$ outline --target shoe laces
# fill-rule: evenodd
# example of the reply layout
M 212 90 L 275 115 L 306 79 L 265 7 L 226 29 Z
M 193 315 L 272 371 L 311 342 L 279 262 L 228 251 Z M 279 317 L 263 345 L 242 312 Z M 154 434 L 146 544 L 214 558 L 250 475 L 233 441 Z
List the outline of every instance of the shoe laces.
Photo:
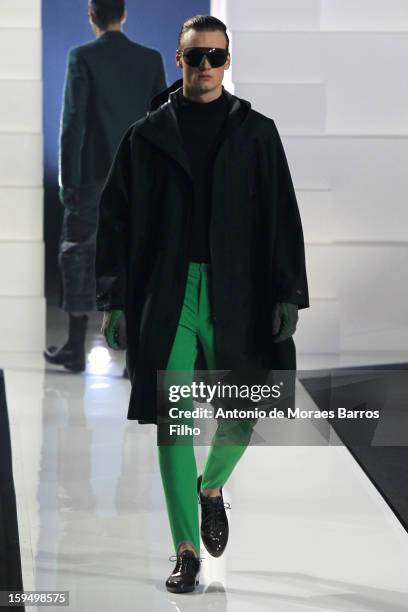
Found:
M 212 501 L 207 504 L 209 507 L 213 507 L 217 509 L 217 510 L 221 508 L 227 509 L 231 509 L 231 506 L 229 502 L 224 502 L 221 497 L 216 503 Z M 204 497 L 205 502 L 206 504 L 207 500 L 212 498 L 202 495 L 201 495 L 199 500 L 199 504 L 201 504 Z
M 206 503 L 206 507 L 211 510 L 204 519 L 204 523 L 210 527 L 213 531 L 215 529 L 219 518 L 219 515 L 222 509 L 231 509 L 230 502 L 224 502 L 221 497 L 216 503 L 212 501 Z M 202 503 L 202 498 L 199 502 Z
M 191 555 L 183 555 L 183 553 L 178 553 L 180 554 L 170 556 L 169 561 L 173 562 L 177 562 L 176 570 L 185 571 L 188 567 L 189 562 L 193 559 L 197 560 L 201 562 L 206 557 L 195 557 L 197 556 L 192 557 Z

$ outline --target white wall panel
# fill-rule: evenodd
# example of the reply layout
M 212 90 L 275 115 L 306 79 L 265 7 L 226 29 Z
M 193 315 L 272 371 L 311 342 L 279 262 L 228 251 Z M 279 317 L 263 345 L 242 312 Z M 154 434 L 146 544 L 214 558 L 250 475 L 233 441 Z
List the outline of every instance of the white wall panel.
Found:
M 210 11 L 211 15 L 213 15 L 217 17 L 224 22 L 229 29 L 229 25 L 227 17 L 227 2 L 224 0 L 210 0 Z
M 39 351 L 43 349 L 45 342 L 44 254 L 42 224 L 43 172 L 42 101 L 42 55 L 41 0 L 0 0 L 0 231 L 0 335 L 2 352 Z
M 31 29 L 12 29 L 3 28 L 0 22 L 0 79 L 41 79 L 41 30 Z
M 322 42 L 318 35 L 313 32 L 298 32 L 236 31 L 233 37 L 233 60 L 231 64 L 233 78 L 234 82 L 302 82 L 316 82 L 320 83 L 324 81 L 324 61 L 321 56 Z
M 235 32 L 238 30 L 257 30 L 261 29 L 265 30 L 306 29 L 319 29 L 320 15 L 320 0 L 252 0 L 249 2 L 246 0 L 234 0 L 227 3 L 227 11 L 226 15 L 228 27 Z
M 408 237 L 408 211 L 407 200 L 393 187 L 391 178 L 384 182 L 376 182 L 372 177 L 365 191 L 363 187 L 363 180 L 359 181 L 359 186 L 353 189 L 351 185 L 338 185 L 338 189 L 334 189 L 334 216 L 336 223 L 336 234 L 339 240 L 394 242 L 406 241 Z
M 330 190 L 320 190 L 313 189 L 309 190 L 297 190 L 296 195 L 302 222 L 305 243 L 331 243 L 337 234 L 337 230 L 334 219 L 334 193 Z
M 0 276 L 1 280 L 0 289 L 0 297 L 9 296 L 42 296 L 44 291 L 44 246 L 42 242 L 0 242 Z
M 408 81 L 406 77 L 405 62 L 400 59 L 408 56 L 408 34 L 370 33 L 349 33 L 339 32 L 334 34 L 314 32 L 235 32 L 234 37 L 232 72 L 234 82 L 257 82 L 261 83 L 278 82 L 323 82 L 327 84 L 327 105 L 326 128 L 328 132 L 368 134 L 408 134 Z
M 407 205 L 408 185 L 407 161 L 408 157 L 408 138 L 328 138 L 327 143 L 330 162 L 330 182 L 333 190 L 336 232 L 337 240 L 384 241 L 406 241 L 408 237 L 408 209 Z
M 43 162 L 42 135 L 38 134 L 12 134 L 0 133 L 0 186 L 41 186 L 43 181 Z
M 334 299 L 310 299 L 310 308 L 299 310 L 299 319 L 294 337 L 296 348 L 299 353 L 338 353 L 340 346 L 339 309 L 339 303 Z
M 354 33 L 325 34 L 322 39 L 322 55 L 324 59 L 324 71 L 327 84 L 327 131 L 341 133 L 386 134 L 408 134 L 408 84 L 404 58 L 408 58 L 408 34 Z
M 16 188 L 0 188 L 0 241 L 42 241 L 43 235 L 43 188 Z
M 253 0 L 249 3 L 245 0 L 211 0 L 211 13 L 223 20 L 232 31 L 247 30 L 332 30 L 389 31 L 408 31 L 408 5 L 406 0 Z
M 306 353 L 335 352 L 405 351 L 408 344 L 408 285 L 405 278 L 408 265 L 408 171 L 408 83 L 405 59 L 408 55 L 408 2 L 404 0 L 323 0 L 319 3 L 305 1 L 300 3 L 272 1 L 217 0 L 217 9 L 229 17 L 232 42 L 232 77 L 237 93 L 251 102 L 255 108 L 274 119 L 282 138 L 296 190 L 305 236 L 311 308 L 300 312 L 300 322 L 295 339 L 298 351 Z M 320 3 L 320 23 L 314 19 Z M 321 87 L 321 97 L 312 97 Z
M 0 27 L 5 28 L 9 27 L 14 28 L 41 28 L 41 0 L 0 0 Z
M 325 298 L 337 299 L 337 280 L 334 272 L 336 263 L 335 256 L 335 251 L 331 245 L 317 245 L 305 244 L 305 254 L 308 277 L 309 295 L 311 299 L 321 298 Z
M 2 79 L 0 82 L 0 131 L 13 132 L 42 132 L 42 82 L 39 80 L 22 80 L 12 79 L 8 80 Z
M 408 30 L 408 4 L 406 0 L 321 0 L 321 28 L 332 30 L 386 30 L 393 31 Z
M 43 351 L 45 343 L 45 327 L 46 323 L 45 306 L 45 299 L 41 297 L 0 297 L 0 326 L 1 352 L 14 352 Z
M 338 296 L 341 303 L 340 315 L 341 335 L 341 349 L 348 351 L 371 350 L 375 351 L 400 350 L 408 350 L 408 319 L 407 315 L 408 293 L 407 273 L 408 267 L 408 245 L 340 245 L 335 246 L 337 252 L 336 265 Z
M 291 133 L 324 133 L 326 121 L 326 85 L 321 83 L 259 83 L 235 82 L 235 94 L 250 101 L 253 108 L 265 115 L 274 119 L 286 134 Z
M 336 228 L 336 239 L 358 239 L 366 241 L 379 240 L 390 240 L 399 241 L 407 239 L 406 221 L 408 214 L 406 203 L 408 191 L 408 176 L 406 160 L 408 159 L 408 138 L 356 137 L 300 137 L 289 136 L 282 138 L 296 189 L 311 188 L 315 185 L 329 187 L 333 190 L 334 210 L 333 224 Z
M 330 143 L 328 139 L 324 137 L 298 137 L 291 135 L 285 136 L 279 124 L 277 122 L 277 128 L 281 136 L 286 155 L 294 184 L 296 189 L 330 189 L 331 181 L 331 165 L 329 157 Z

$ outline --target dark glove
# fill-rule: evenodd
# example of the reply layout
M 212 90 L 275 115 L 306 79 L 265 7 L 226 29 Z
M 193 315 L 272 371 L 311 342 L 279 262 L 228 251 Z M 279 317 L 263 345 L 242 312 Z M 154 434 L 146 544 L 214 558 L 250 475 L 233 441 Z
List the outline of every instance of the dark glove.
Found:
M 60 202 L 63 206 L 69 210 L 74 213 L 78 213 L 79 204 L 78 199 L 78 188 L 74 187 L 62 187 L 62 185 L 59 189 L 59 198 Z
M 124 310 L 114 310 L 110 311 L 104 311 L 103 320 L 101 331 L 104 335 L 107 343 L 109 347 L 115 350 L 123 350 L 127 348 L 126 318 L 125 320 Z
M 277 303 L 273 310 L 273 322 L 272 326 L 273 342 L 280 342 L 286 340 L 294 334 L 298 319 L 298 307 L 296 304 L 286 303 Z

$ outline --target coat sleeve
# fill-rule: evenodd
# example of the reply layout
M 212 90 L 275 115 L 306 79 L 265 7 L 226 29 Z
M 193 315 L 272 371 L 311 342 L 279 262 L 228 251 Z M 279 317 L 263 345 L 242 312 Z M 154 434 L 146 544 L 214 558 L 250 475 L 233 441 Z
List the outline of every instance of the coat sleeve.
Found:
M 60 197 L 64 190 L 81 185 L 81 150 L 85 132 L 86 116 L 89 94 L 89 79 L 86 66 L 77 48 L 73 48 L 68 52 L 63 102 L 60 125 L 59 168 L 59 175 Z
M 266 157 L 269 163 L 263 165 L 270 178 L 263 185 L 269 185 L 268 191 L 272 200 L 267 203 L 270 210 L 268 218 L 268 231 L 273 238 L 268 246 L 269 249 L 273 302 L 292 303 L 297 305 L 299 309 L 308 308 L 309 304 L 308 284 L 306 272 L 304 239 L 302 225 L 294 187 L 285 152 L 279 133 L 275 124 L 272 119 L 272 128 L 271 141 L 268 146 L 269 150 Z
M 131 175 L 130 177 L 131 159 L 131 148 L 130 137 L 133 126 L 130 126 L 123 136 L 116 152 L 100 197 L 98 225 L 97 229 L 95 270 L 96 274 L 96 301 L 98 310 L 124 309 L 126 296 L 128 241 L 128 226 L 129 216 Z

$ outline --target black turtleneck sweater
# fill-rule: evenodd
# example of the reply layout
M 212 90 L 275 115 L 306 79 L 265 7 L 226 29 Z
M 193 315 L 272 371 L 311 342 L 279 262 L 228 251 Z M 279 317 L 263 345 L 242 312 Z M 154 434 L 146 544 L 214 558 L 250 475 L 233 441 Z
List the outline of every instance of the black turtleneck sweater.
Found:
M 191 100 L 185 97 L 180 89 L 177 94 L 176 113 L 180 132 L 190 166 L 193 179 L 195 196 L 193 209 L 190 242 L 190 260 L 198 262 L 210 262 L 209 233 L 211 210 L 212 176 L 214 157 L 219 144 L 219 138 L 228 114 L 228 101 L 223 89 L 222 95 L 210 102 L 199 102 Z

